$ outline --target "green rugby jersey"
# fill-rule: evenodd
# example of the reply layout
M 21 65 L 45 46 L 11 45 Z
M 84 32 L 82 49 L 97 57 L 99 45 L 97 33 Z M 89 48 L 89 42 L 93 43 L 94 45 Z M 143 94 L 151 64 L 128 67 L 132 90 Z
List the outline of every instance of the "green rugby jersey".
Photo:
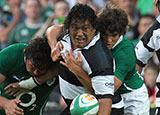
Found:
M 0 92 L 2 96 L 8 98 L 8 99 L 12 99 L 14 97 L 10 97 L 5 94 L 4 87 L 11 83 L 20 81 L 26 79 L 28 79 L 30 76 L 26 70 L 24 55 L 23 50 L 24 52 L 24 48 L 28 45 L 26 44 L 20 43 L 9 46 L 0 52 L 0 73 L 6 76 L 6 80 L 1 84 L 0 85 Z M 19 104 L 19 108 L 20 107 L 24 110 L 24 114 L 27 115 L 39 115 L 43 114 L 43 110 L 45 106 L 49 95 L 57 84 L 58 83 L 57 79 L 56 81 L 54 80 L 43 84 L 35 88 L 28 92 L 24 92 L 17 96 L 16 98 L 21 100 L 23 102 Z M 5 115 L 4 111 L 2 110 L 0 110 L 0 115 Z
M 121 35 L 121 40 L 112 50 L 111 48 L 111 52 L 115 60 L 115 70 L 114 75 L 118 77 L 123 83 L 121 87 L 117 90 L 122 94 L 125 93 L 130 92 L 134 89 L 140 88 L 144 82 L 142 76 L 139 75 L 137 70 L 136 67 L 136 56 L 134 51 L 134 47 L 132 43 L 127 39 L 128 38 L 124 36 L 122 37 Z

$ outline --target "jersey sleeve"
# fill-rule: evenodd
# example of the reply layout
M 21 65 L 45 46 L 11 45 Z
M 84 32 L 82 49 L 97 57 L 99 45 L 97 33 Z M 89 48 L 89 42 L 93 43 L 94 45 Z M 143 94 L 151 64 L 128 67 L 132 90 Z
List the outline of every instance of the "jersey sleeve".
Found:
M 94 90 L 96 95 L 97 95 L 98 98 L 113 98 L 114 92 L 114 75 L 104 75 L 100 76 L 93 76 L 95 77 L 91 78 L 92 84 Z
M 160 48 L 160 34 L 159 23 L 157 20 L 147 31 L 143 36 L 136 46 L 135 49 L 137 60 L 136 62 L 139 66 L 144 67 L 149 59 L 153 56 L 154 52 L 158 51 Z
M 149 47 L 156 51 L 160 49 L 160 29 L 155 30 L 153 31 L 153 35 L 150 39 L 150 40 L 147 45 Z
M 136 59 L 135 54 L 133 49 L 133 51 L 131 50 L 124 49 L 120 51 L 119 51 L 115 57 L 116 63 L 115 61 L 116 68 L 114 74 L 115 76 L 119 78 L 123 83 L 129 71 L 134 70 L 135 68 L 135 63 Z
M 154 52 L 153 51 L 149 51 L 144 45 L 142 41 L 140 40 L 136 46 L 135 48 L 136 56 L 137 58 L 136 63 L 142 67 L 144 67 L 149 59 L 153 56 Z

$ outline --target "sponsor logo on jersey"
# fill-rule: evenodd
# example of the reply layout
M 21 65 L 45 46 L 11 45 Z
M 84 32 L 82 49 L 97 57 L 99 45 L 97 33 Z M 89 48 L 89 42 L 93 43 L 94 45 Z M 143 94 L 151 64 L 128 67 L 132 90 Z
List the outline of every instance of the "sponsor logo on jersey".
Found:
M 113 87 L 114 85 L 114 83 L 111 83 L 107 82 L 106 81 L 105 86 L 109 87 Z

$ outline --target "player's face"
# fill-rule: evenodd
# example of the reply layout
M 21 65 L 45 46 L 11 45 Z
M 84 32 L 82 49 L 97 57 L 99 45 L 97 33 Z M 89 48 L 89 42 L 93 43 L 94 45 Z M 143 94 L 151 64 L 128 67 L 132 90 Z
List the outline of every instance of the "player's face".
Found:
M 111 50 L 114 45 L 116 44 L 120 37 L 120 35 L 118 34 L 107 34 L 109 35 L 105 35 L 101 36 L 103 37 L 108 48 L 109 49 Z
M 29 74 L 33 76 L 39 76 L 45 73 L 45 71 L 41 71 L 39 70 L 35 67 L 33 66 L 35 65 L 33 65 L 31 60 L 26 59 L 26 68 Z
M 84 22 L 80 20 L 72 20 L 69 28 L 70 35 L 71 39 L 72 47 L 74 49 L 79 48 L 83 48 L 88 45 L 88 44 L 92 39 L 95 35 L 96 29 L 92 27 L 92 26 L 89 21 L 86 21 Z

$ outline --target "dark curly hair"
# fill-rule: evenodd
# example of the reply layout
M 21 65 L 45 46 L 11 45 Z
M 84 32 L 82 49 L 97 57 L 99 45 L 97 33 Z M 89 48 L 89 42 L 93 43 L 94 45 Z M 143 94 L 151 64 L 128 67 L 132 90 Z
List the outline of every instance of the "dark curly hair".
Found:
M 51 51 L 51 50 L 48 44 L 47 38 L 45 36 L 43 37 L 38 37 L 30 41 L 27 47 L 25 48 L 24 53 L 24 54 L 26 58 L 27 59 L 31 60 L 33 65 L 34 65 L 34 67 L 41 71 L 47 70 L 53 63 L 53 62 L 50 55 Z
M 128 24 L 128 18 L 125 12 L 121 9 L 117 7 L 106 7 L 108 8 L 104 9 L 98 13 L 98 17 L 100 25 L 100 31 L 102 35 L 107 35 L 108 33 L 112 35 L 116 34 L 123 35 L 125 34 Z
M 84 22 L 88 20 L 91 24 L 93 28 L 95 28 L 98 32 L 98 27 L 99 29 L 98 24 L 99 26 L 98 22 L 97 17 L 93 9 L 87 5 L 81 4 L 76 4 L 71 10 L 66 18 L 65 23 L 64 21 L 65 29 L 66 30 L 68 30 L 70 26 L 72 20 L 80 20 Z

